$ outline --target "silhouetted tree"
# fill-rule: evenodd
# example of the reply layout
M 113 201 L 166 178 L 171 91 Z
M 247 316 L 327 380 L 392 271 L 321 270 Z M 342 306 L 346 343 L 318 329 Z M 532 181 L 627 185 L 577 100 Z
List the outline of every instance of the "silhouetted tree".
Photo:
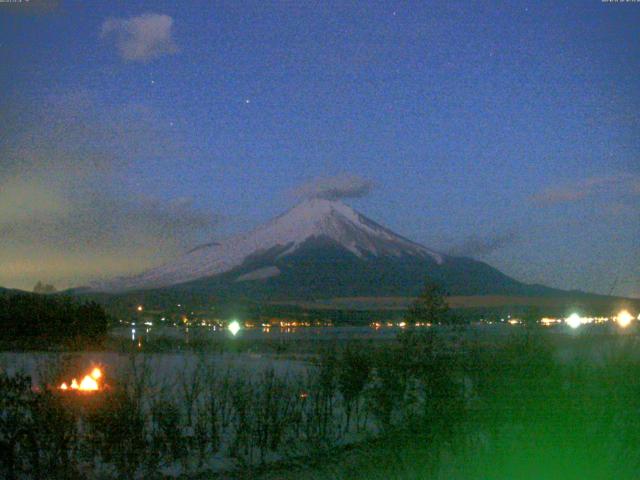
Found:
M 443 324 L 454 323 L 455 318 L 450 311 L 449 307 L 445 300 L 443 291 L 439 285 L 427 279 L 421 293 L 414 301 L 409 308 L 404 320 L 410 324 L 422 323 Z
M 39 280 L 35 286 L 34 285 L 33 291 L 34 293 L 45 294 L 55 293 L 58 290 L 51 284 L 44 284 L 40 281 Z
M 77 340 L 87 343 L 95 343 L 100 341 L 106 333 L 108 324 L 108 317 L 103 307 L 94 302 L 80 303 L 68 297 L 39 295 L 20 293 L 0 296 L 0 338 L 6 341 L 27 344 L 57 344 Z

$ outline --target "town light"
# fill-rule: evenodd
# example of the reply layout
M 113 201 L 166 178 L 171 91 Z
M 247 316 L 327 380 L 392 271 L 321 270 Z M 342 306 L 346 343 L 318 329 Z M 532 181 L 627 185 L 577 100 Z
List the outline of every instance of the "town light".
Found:
M 233 336 L 236 336 L 239 331 L 240 331 L 241 327 L 238 321 L 234 320 L 228 325 L 228 329 Z
M 617 318 L 617 322 L 620 327 L 625 328 L 630 325 L 630 324 L 633 319 L 632 315 L 626 310 L 623 310 L 618 313 Z
M 573 313 L 565 320 L 568 326 L 569 325 L 572 329 L 576 329 L 582 324 L 582 320 L 581 318 L 577 313 Z

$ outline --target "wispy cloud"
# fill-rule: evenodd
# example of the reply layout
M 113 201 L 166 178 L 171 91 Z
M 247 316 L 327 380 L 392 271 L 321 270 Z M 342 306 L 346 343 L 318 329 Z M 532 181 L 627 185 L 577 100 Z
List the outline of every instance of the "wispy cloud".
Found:
M 318 178 L 299 187 L 293 192 L 296 197 L 308 199 L 313 198 L 320 198 L 332 200 L 337 200 L 351 198 L 359 198 L 367 196 L 371 191 L 373 187 L 373 183 L 371 181 L 355 175 L 336 175 L 338 176 Z
M 89 252 L 108 252 L 125 257 L 129 256 L 131 249 L 140 248 L 151 245 L 166 252 L 168 246 L 184 249 L 193 245 L 200 234 L 213 231 L 219 222 L 217 215 L 196 208 L 190 199 L 181 199 L 177 201 L 166 201 L 155 198 L 135 197 L 116 197 L 98 192 L 82 198 L 67 196 L 62 192 L 50 191 L 47 195 L 63 207 L 55 210 L 42 210 L 37 207 L 41 197 L 32 198 L 34 204 L 28 204 L 29 212 L 23 216 L 15 216 L 11 219 L 3 217 L 0 223 L 0 237 L 4 245 L 20 243 L 34 245 L 34 250 L 44 245 L 54 246 L 62 251 L 72 251 L 82 249 Z M 37 193 L 37 187 L 29 190 Z
M 496 251 L 507 247 L 519 241 L 521 237 L 513 232 L 484 237 L 477 235 L 470 235 L 460 242 L 452 246 L 448 251 L 449 255 L 460 256 L 464 256 L 479 257 L 486 256 Z
M 114 42 L 120 56 L 127 61 L 147 62 L 162 56 L 174 54 L 179 51 L 173 36 L 173 18 L 164 14 L 148 13 L 126 19 L 118 18 L 111 18 L 104 21 L 100 33 L 102 38 Z
M 542 190 L 531 197 L 532 202 L 540 206 L 547 206 L 580 201 L 599 194 L 606 193 L 613 193 L 626 196 L 635 196 L 640 195 L 640 176 L 632 174 L 618 174 L 616 175 L 609 175 L 586 178 L 560 186 L 556 186 Z
M 211 238 L 216 232 L 221 218 L 215 213 L 197 208 L 189 197 L 169 200 L 125 193 L 119 190 L 122 172 L 135 167 L 140 158 L 157 158 L 161 155 L 177 155 L 176 144 L 166 145 L 169 134 L 160 127 L 165 123 L 149 106 L 128 104 L 97 108 L 98 101 L 85 91 L 49 97 L 37 105 L 22 104 L 20 109 L 4 107 L 8 141 L 0 149 L 0 285 L 30 287 L 39 279 L 60 286 L 77 285 L 99 277 L 133 273 L 154 265 Z
M 23 15 L 42 15 L 56 12 L 60 6 L 60 0 L 25 0 L 21 1 L 6 1 L 0 2 L 0 13 L 7 13 Z

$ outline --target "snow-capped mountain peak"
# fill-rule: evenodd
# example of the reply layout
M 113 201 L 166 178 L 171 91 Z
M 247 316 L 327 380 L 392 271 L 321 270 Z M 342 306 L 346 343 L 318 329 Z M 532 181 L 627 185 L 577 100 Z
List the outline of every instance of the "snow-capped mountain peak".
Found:
M 422 246 L 402 237 L 383 227 L 341 202 L 322 199 L 311 199 L 305 201 L 253 232 L 268 244 L 283 245 L 293 242 L 291 246 L 283 255 L 293 252 L 301 244 L 310 238 L 323 237 L 331 239 L 357 256 L 368 255 L 392 255 L 396 256 L 405 254 L 433 256 L 438 262 L 442 262 L 442 256 Z
M 431 257 L 439 265 L 445 260 L 443 256 L 394 233 L 340 202 L 321 199 L 310 199 L 299 204 L 279 216 L 248 233 L 236 236 L 220 242 L 214 242 L 195 248 L 177 260 L 139 275 L 116 280 L 100 287 L 109 290 L 120 290 L 169 286 L 223 273 L 240 266 L 249 258 L 254 258 L 262 253 L 278 250 L 278 259 L 293 254 L 309 240 L 317 239 L 328 240 L 361 258 L 369 256 L 415 256 L 423 258 Z

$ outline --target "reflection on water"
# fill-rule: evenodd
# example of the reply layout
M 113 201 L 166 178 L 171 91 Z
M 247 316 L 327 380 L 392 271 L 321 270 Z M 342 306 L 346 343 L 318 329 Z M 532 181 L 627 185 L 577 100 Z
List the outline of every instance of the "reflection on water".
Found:
M 256 340 L 332 340 L 371 339 L 390 340 L 409 327 L 397 325 L 373 324 L 360 326 L 272 326 L 258 325 L 252 328 L 241 328 L 235 335 L 226 328 L 211 326 L 155 326 L 136 331 L 134 327 L 121 327 L 111 330 L 111 336 L 118 338 L 131 338 L 133 344 L 150 340 L 165 338 L 175 340 L 181 340 L 187 344 L 192 340 L 214 340 L 233 339 Z M 475 335 L 479 333 L 502 336 L 512 334 L 516 332 L 515 328 L 522 329 L 506 324 L 474 324 L 461 327 L 439 325 L 435 326 L 420 326 L 419 329 L 432 329 L 440 334 L 458 334 Z M 562 333 L 563 328 L 556 331 Z
M 119 327 L 111 330 L 110 335 L 115 338 L 130 338 L 133 345 L 144 346 L 145 342 L 155 339 L 169 339 L 183 342 L 188 345 L 190 341 L 225 340 L 241 339 L 246 340 L 324 340 L 392 340 L 399 333 L 413 327 L 409 327 L 402 324 L 390 324 L 374 323 L 370 325 L 354 326 L 296 326 L 256 325 L 250 328 L 242 327 L 234 335 L 228 328 L 217 326 L 184 325 L 180 326 L 159 325 L 136 330 L 136 326 Z M 439 335 L 468 336 L 485 335 L 501 337 L 526 332 L 521 326 L 507 323 L 476 323 L 464 326 L 424 325 L 417 328 L 432 330 Z M 546 332 L 553 334 L 571 334 L 575 336 L 576 332 L 563 325 L 544 328 Z M 606 329 L 590 331 L 591 335 L 612 333 Z
M 159 326 L 157 327 L 147 328 L 143 331 L 136 331 L 134 327 L 120 327 L 111 331 L 111 335 L 120 338 L 128 337 L 134 342 L 157 338 L 169 338 L 177 340 L 183 340 L 186 344 L 192 339 L 204 340 L 209 339 L 241 338 L 249 340 L 276 339 L 334 339 L 339 340 L 365 338 L 393 338 L 403 329 L 398 327 L 390 327 L 375 329 L 369 326 L 319 327 L 277 327 L 273 326 L 245 329 L 241 329 L 234 335 L 226 329 L 211 327 L 177 327 Z

